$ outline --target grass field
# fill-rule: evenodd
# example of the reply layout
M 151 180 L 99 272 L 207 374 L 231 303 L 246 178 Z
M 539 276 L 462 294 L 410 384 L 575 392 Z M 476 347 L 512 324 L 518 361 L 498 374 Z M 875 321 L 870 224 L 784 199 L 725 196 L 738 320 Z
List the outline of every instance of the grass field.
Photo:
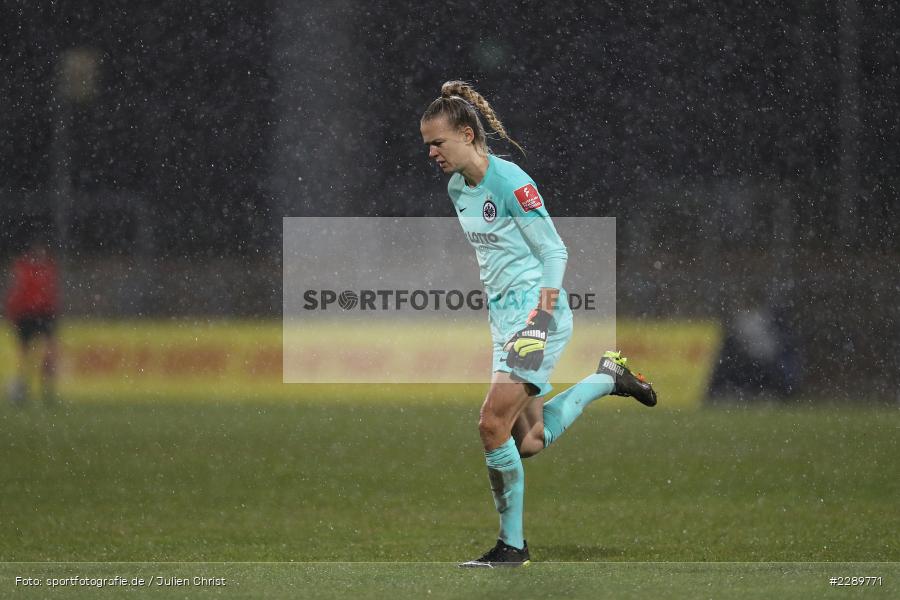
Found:
M 814 408 L 681 411 L 595 406 L 549 451 L 526 461 L 526 531 L 535 564 L 528 569 L 492 574 L 456 570 L 451 563 L 477 555 L 493 543 L 497 525 L 476 430 L 480 390 L 458 386 L 414 403 L 406 386 L 362 394 L 360 390 L 292 402 L 79 402 L 49 410 L 0 408 L 0 483 L 3 501 L 0 536 L 0 596 L 11 590 L 46 598 L 49 590 L 14 586 L 15 576 L 44 577 L 93 573 L 228 577 L 230 586 L 179 588 L 182 595 L 344 597 L 464 597 L 521 588 L 521 597 L 542 597 L 541 590 L 569 597 L 645 597 L 667 589 L 670 597 L 725 597 L 730 589 L 744 597 L 814 597 L 848 592 L 828 585 L 829 576 L 883 576 L 882 585 L 868 589 L 868 596 L 892 597 L 900 593 L 900 411 L 884 408 Z M 138 591 L 158 597 L 170 589 L 149 587 Z M 79 587 L 84 595 L 95 596 L 99 590 Z M 71 595 L 79 590 L 66 587 L 55 592 Z

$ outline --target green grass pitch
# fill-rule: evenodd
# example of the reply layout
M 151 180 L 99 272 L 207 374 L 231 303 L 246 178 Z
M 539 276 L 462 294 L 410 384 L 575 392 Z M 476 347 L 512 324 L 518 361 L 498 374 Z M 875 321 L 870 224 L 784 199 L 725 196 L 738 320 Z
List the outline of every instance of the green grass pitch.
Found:
M 881 585 L 867 587 L 866 597 L 895 597 L 900 591 L 900 413 L 896 409 L 845 407 L 680 411 L 594 405 L 552 449 L 526 461 L 526 530 L 534 565 L 500 573 L 456 570 L 453 562 L 474 557 L 493 543 L 497 526 L 476 428 L 481 389 L 456 386 L 429 395 L 407 385 L 377 390 L 355 387 L 320 393 L 298 389 L 298 401 L 196 402 L 129 400 L 70 403 L 53 409 L 0 407 L 0 481 L 3 513 L 0 522 L 0 597 L 12 592 L 33 597 L 111 596 L 121 589 L 25 587 L 15 577 L 113 576 L 144 577 L 226 577 L 227 586 L 177 588 L 189 597 L 504 597 L 649 597 L 845 597 L 850 591 L 828 585 L 830 576 L 882 576 Z M 134 597 L 160 597 L 174 589 L 152 584 L 130 591 Z

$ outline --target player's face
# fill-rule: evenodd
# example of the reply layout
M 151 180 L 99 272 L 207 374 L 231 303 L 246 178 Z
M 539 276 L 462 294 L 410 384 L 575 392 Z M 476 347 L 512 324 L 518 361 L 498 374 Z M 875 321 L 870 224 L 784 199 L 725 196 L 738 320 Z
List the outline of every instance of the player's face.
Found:
M 475 148 L 472 142 L 474 136 L 469 127 L 461 130 L 451 127 L 445 116 L 423 121 L 420 127 L 424 143 L 429 149 L 429 158 L 435 161 L 444 173 L 452 173 L 461 171 L 472 162 L 476 155 Z

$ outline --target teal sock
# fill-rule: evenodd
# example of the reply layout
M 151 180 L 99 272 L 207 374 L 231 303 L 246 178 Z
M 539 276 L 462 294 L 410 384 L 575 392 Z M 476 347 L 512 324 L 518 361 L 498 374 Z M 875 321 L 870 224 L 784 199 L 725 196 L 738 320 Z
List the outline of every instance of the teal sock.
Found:
M 511 437 L 501 446 L 485 453 L 491 487 L 496 508 L 500 516 L 500 531 L 498 537 L 508 545 L 520 549 L 524 547 L 523 519 L 524 491 L 524 471 L 521 459 L 514 441 Z
M 606 374 L 592 374 L 555 397 L 543 405 L 544 435 L 544 448 L 550 446 L 581 414 L 585 407 L 595 400 L 612 392 L 614 385 L 613 377 Z

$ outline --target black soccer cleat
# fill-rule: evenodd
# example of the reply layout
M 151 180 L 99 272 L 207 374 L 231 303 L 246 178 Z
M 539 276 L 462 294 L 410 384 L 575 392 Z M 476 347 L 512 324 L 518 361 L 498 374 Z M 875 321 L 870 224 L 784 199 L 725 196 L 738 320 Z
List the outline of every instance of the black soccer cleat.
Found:
M 614 389 L 610 394 L 620 396 L 631 396 L 643 404 L 651 407 L 657 405 L 657 396 L 650 383 L 639 373 L 635 376 L 625 365 L 628 359 L 622 356 L 620 351 L 606 351 L 602 357 L 596 372 L 611 375 L 614 380 Z
M 457 565 L 462 568 L 489 568 L 512 567 L 523 567 L 530 565 L 530 559 L 527 545 L 527 541 L 521 550 L 508 545 L 498 538 L 497 543 L 494 547 L 479 558 Z

